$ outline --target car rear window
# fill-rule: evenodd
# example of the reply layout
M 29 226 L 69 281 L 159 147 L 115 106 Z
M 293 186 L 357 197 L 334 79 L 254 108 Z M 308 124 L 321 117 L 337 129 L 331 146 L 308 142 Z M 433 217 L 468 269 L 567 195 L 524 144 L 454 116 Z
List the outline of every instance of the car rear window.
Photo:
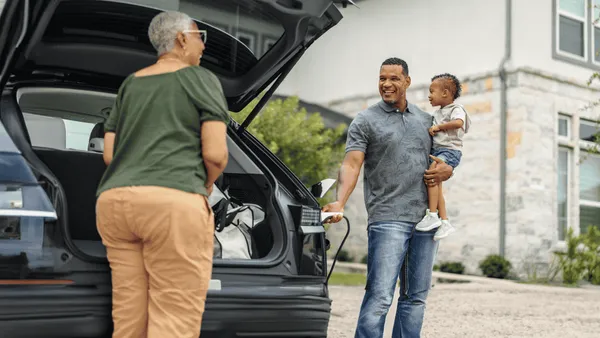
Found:
M 31 140 L 32 146 L 64 150 L 65 149 L 87 151 L 89 146 L 90 136 L 95 124 L 93 123 L 72 120 L 60 118 L 27 113 L 23 113 L 25 123 Z
M 283 36 L 284 28 L 273 16 L 248 1 L 222 0 L 125 0 L 120 2 L 102 1 L 64 1 L 60 3 L 43 37 L 43 41 L 66 43 L 91 42 L 113 45 L 123 44 L 130 48 L 134 46 L 143 51 L 154 52 L 147 34 L 148 25 L 152 18 L 157 14 L 157 10 L 178 10 L 186 13 L 196 20 L 200 29 L 207 30 L 208 39 L 203 57 L 203 65 L 217 73 L 233 77 L 244 74 L 256 64 L 275 44 Z

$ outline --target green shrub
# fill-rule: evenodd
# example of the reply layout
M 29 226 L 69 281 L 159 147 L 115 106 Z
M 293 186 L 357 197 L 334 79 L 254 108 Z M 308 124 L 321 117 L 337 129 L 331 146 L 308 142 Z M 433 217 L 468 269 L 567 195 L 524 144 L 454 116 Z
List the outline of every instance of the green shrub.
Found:
M 338 261 L 343 262 L 352 262 L 354 261 L 354 257 L 351 256 L 348 251 L 347 251 L 343 249 L 339 252 L 337 259 Z
M 506 278 L 509 274 L 510 270 L 512 266 L 510 262 L 504 258 L 498 255 L 488 255 L 484 260 L 480 262 L 479 267 L 484 275 L 488 277 L 502 279 Z
M 439 269 L 442 272 L 458 274 L 463 274 L 465 267 L 461 262 L 444 262 L 440 264 Z
M 600 285 L 600 230 L 594 226 L 588 227 L 586 234 L 580 235 L 583 248 L 580 254 L 582 264 L 584 271 L 584 278 L 589 282 L 596 285 Z
M 576 238 L 573 234 L 573 230 L 571 227 L 567 233 L 566 240 L 567 248 L 566 252 L 555 252 L 555 254 L 559 260 L 559 266 L 562 273 L 562 279 L 565 284 L 576 284 L 582 277 L 584 271 L 584 267 L 582 263 L 578 247 L 581 243 L 581 239 L 578 235 Z
M 436 265 L 433 266 L 433 271 L 439 271 L 440 270 L 440 266 L 436 264 Z
M 583 279 L 593 284 L 600 285 L 600 230 L 594 226 L 587 227 L 587 232 L 578 236 L 573 236 L 573 230 L 569 229 L 565 240 L 567 245 L 567 250 L 564 252 L 554 252 L 558 258 L 564 284 L 576 284 Z

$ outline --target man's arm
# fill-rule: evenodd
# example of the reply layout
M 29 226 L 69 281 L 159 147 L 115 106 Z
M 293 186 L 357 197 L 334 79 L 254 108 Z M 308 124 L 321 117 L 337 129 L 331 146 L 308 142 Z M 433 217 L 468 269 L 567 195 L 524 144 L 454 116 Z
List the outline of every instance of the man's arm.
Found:
M 364 162 L 365 155 L 363 151 L 354 150 L 347 152 L 340 169 L 338 177 L 338 183 L 336 193 L 337 201 L 324 206 L 322 210 L 324 212 L 343 212 L 344 207 L 347 202 L 357 183 L 361 168 Z M 342 216 L 336 215 L 331 218 L 327 223 L 336 223 L 342 220 Z
M 364 161 L 365 155 L 362 151 L 349 151 L 346 155 L 340 169 L 338 177 L 338 183 L 336 192 L 337 200 L 343 208 L 347 202 L 357 183 L 359 174 Z

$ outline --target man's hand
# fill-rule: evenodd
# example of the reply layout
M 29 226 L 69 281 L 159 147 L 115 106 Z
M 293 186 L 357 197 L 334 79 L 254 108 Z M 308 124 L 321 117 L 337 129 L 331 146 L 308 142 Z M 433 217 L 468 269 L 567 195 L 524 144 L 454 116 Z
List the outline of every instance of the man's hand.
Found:
M 339 212 L 343 213 L 344 209 L 343 205 L 339 202 L 335 201 L 337 202 L 330 203 L 324 206 L 322 209 L 323 212 Z M 337 223 L 341 221 L 343 217 L 342 215 L 335 215 L 324 222 L 326 223 Z
M 432 187 L 436 186 L 443 181 L 444 181 L 451 177 L 453 171 L 452 167 L 444 162 L 440 159 L 434 156 L 430 155 L 430 156 L 436 163 L 435 168 L 431 169 L 425 171 L 424 180 L 427 186 Z
M 429 128 L 429 133 L 432 137 L 433 136 L 438 132 L 440 131 L 440 130 L 439 126 L 436 125 Z

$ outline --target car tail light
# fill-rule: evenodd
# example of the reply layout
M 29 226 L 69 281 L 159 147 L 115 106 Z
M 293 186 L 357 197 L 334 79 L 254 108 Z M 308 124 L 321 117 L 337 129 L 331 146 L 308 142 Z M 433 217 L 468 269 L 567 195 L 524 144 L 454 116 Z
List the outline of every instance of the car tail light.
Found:
M 302 206 L 292 205 L 289 206 L 292 213 L 293 218 L 297 228 L 304 234 L 319 233 L 325 232 L 324 228 L 321 222 L 321 210 L 317 208 L 306 206 Z
M 11 141 L 0 122 L 0 145 L 4 148 L 0 148 L 0 280 L 26 280 L 40 272 L 46 274 L 53 270 L 54 257 L 53 252 L 54 242 L 46 239 L 46 220 L 57 220 L 57 214 L 48 196 L 39 183 L 32 170 Z
M 23 157 L 18 153 L 5 153 L 0 156 L 0 216 L 42 217 L 53 219 L 57 218 L 56 213 L 47 195 L 41 187 Z
M 10 183 L 0 183 L 0 217 L 5 216 L 40 217 L 56 219 L 57 215 L 46 194 L 39 185 L 29 185 Z

